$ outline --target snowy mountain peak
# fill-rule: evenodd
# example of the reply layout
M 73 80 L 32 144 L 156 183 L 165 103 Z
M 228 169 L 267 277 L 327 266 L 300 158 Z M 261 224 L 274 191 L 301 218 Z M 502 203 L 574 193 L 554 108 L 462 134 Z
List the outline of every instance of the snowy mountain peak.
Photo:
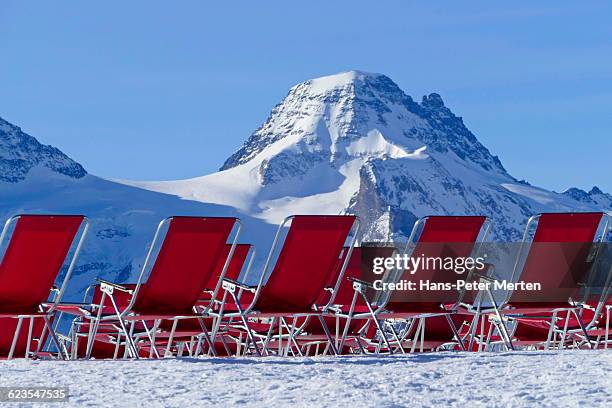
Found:
M 251 215 L 276 224 L 290 213 L 355 213 L 363 219 L 364 239 L 386 240 L 407 235 L 417 217 L 434 214 L 487 214 L 494 220 L 494 235 L 509 240 L 520 238 L 524 220 L 538 212 L 612 207 L 612 202 L 601 194 L 558 194 L 519 181 L 507 173 L 498 158 L 491 153 L 447 106 L 439 94 L 430 93 L 417 102 L 386 75 L 357 71 L 349 71 L 302 82 L 292 87 L 285 98 L 273 108 L 268 118 L 224 164 L 220 173 L 175 183 L 151 183 L 139 185 L 159 191 L 234 205 Z
M 381 74 L 354 70 L 343 72 L 337 74 L 320 77 L 309 80 L 297 85 L 292 88 L 293 89 L 303 86 L 310 87 L 309 92 L 322 94 L 327 93 L 335 89 L 342 88 L 353 85 L 356 83 L 363 83 L 375 81 L 382 77 L 388 79 L 387 77 Z
M 461 118 L 454 115 L 444 104 L 440 95 L 433 93 L 424 97 L 420 105 L 406 94 L 388 76 L 360 71 L 349 71 L 338 74 L 309 80 L 292 87 L 284 100 L 273 109 L 265 123 L 252 134 L 242 147 L 225 162 L 220 170 L 225 170 L 250 162 L 261 166 L 262 182 L 269 182 L 276 178 L 265 176 L 279 166 L 279 175 L 302 174 L 316 162 L 331 162 L 337 167 L 356 157 L 351 150 L 352 144 L 356 142 L 363 144 L 375 132 L 389 144 L 409 152 L 426 147 L 429 152 L 440 154 L 452 154 L 454 160 L 508 177 L 500 161 L 487 150 L 465 126 Z M 372 151 L 374 157 L 380 157 L 380 152 Z M 271 160 L 278 162 L 277 166 L 272 166 Z
M 81 165 L 71 159 L 55 147 L 41 144 L 33 137 L 25 133 L 18 127 L 0 118 L 0 182 L 16 183 L 24 179 L 33 168 L 41 166 L 57 173 L 73 178 L 83 178 L 87 173 Z

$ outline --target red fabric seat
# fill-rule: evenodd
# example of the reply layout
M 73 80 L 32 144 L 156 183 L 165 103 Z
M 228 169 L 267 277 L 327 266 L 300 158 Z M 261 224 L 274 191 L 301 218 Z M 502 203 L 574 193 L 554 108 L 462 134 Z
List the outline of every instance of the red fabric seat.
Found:
M 254 306 L 255 310 L 262 313 L 275 314 L 312 313 L 313 307 L 323 292 L 326 284 L 335 273 L 343 247 L 356 220 L 355 216 L 294 216 L 283 246 L 268 280 L 262 288 Z
M 190 217 L 173 217 L 171 221 L 153 267 L 145 285 L 141 286 L 132 308 L 135 313 L 141 315 L 178 315 L 191 314 L 193 307 L 201 295 L 214 272 L 219 259 L 223 257 L 226 243 L 236 222 L 236 218 Z
M 529 307 L 543 307 L 554 308 L 570 306 L 568 302 L 569 298 L 579 299 L 579 284 L 585 282 L 590 266 L 588 258 L 603 213 L 549 213 L 541 214 L 538 220 L 537 227 L 520 277 L 521 281 L 541 284 L 542 288 L 535 297 L 533 291 L 514 290 L 507 302 L 511 306 L 524 308 Z
M 205 305 L 212 299 L 212 293 L 216 288 L 220 278 L 226 261 L 229 255 L 232 245 L 226 244 L 223 253 L 217 260 L 214 270 L 205 286 L 206 292 L 202 293 L 198 301 L 198 304 Z M 234 252 L 224 276 L 225 279 L 238 280 L 245 264 L 247 257 L 252 246 L 248 244 L 236 244 Z M 216 300 L 221 300 L 223 294 L 223 290 L 219 290 L 216 297 Z
M 425 258 L 464 258 L 470 256 L 486 219 L 484 216 L 432 216 L 427 218 L 415 248 L 412 253 Z M 457 292 L 423 290 L 417 289 L 408 294 L 395 292 L 391 294 L 389 302 L 384 307 L 392 314 L 402 314 L 406 315 L 430 313 L 438 313 L 444 310 L 446 304 L 457 300 L 458 296 Z M 428 280 L 433 283 L 455 283 L 459 276 L 453 271 L 432 268 L 426 269 L 421 268 L 415 271 L 406 271 L 400 279 L 413 280 Z
M 13 339 L 17 329 L 18 319 L 12 318 L 21 315 L 34 315 L 33 330 L 34 337 L 42 335 L 45 325 L 44 319 L 49 313 L 49 308 L 44 305 L 50 296 L 52 288 L 68 256 L 69 251 L 84 220 L 82 215 L 22 215 L 17 217 L 5 252 L 0 262 L 0 324 L 0 357 L 8 357 Z M 23 357 L 26 349 L 29 319 L 25 318 L 22 323 L 13 357 Z M 30 350 L 36 351 L 32 340 Z M 65 280 L 70 277 L 66 273 Z
M 84 216 L 32 215 L 23 215 L 18 218 L 7 248 L 0 264 L 0 313 L 7 314 L 25 314 L 38 312 L 42 303 L 47 301 L 52 287 L 65 261 L 74 239 L 84 219 Z

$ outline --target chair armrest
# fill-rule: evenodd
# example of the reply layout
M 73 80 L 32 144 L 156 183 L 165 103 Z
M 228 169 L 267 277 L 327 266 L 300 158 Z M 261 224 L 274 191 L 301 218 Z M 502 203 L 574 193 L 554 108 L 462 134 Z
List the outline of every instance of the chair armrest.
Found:
M 55 310 L 57 312 L 75 316 L 85 316 L 90 315 L 92 311 L 96 306 L 84 303 L 60 303 L 56 305 Z M 52 304 L 43 304 L 44 307 L 50 307 Z
M 357 278 L 351 277 L 346 278 L 351 282 L 356 283 L 369 288 L 374 288 L 374 286 L 371 282 L 365 281 Z
M 96 278 L 96 281 L 99 282 L 102 287 L 105 286 L 130 294 L 133 294 L 134 291 L 124 286 L 98 278 Z
M 246 290 L 255 293 L 257 287 L 255 286 L 251 286 L 228 278 L 224 278 L 222 284 L 222 288 L 229 291 L 235 291 L 236 287 L 242 290 Z

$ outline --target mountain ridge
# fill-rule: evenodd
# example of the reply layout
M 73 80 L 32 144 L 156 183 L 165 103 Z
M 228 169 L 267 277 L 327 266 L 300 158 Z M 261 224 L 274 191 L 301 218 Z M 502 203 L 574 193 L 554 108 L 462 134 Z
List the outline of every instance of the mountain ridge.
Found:
M 588 192 L 575 188 L 557 193 L 517 180 L 506 171 L 498 157 L 493 155 L 446 105 L 440 95 L 432 92 L 417 103 L 386 76 L 355 71 L 310 80 L 294 86 L 283 100 L 273 108 L 268 118 L 223 165 L 219 172 L 184 180 L 143 182 L 124 180 L 105 180 L 90 174 L 79 164 L 56 148 L 43 145 L 16 126 L 0 118 L 0 216 L 3 220 L 17 213 L 84 213 L 91 218 L 93 227 L 84 249 L 70 294 L 74 301 L 95 276 L 118 281 L 134 279 L 142 264 L 144 254 L 158 221 L 170 215 L 220 215 L 241 217 L 245 225 L 241 241 L 257 245 L 259 258 L 265 256 L 276 227 L 286 216 L 293 214 L 357 214 L 362 220 L 362 241 L 387 240 L 402 241 L 409 233 L 415 220 L 421 216 L 441 214 L 465 215 L 482 214 L 492 218 L 495 238 L 510 241 L 519 239 L 528 217 L 538 212 L 612 210 L 612 196 L 595 187 Z
M 416 218 L 432 214 L 486 214 L 494 218 L 494 233 L 499 239 L 520 239 L 523 222 L 533 213 L 547 211 L 591 210 L 596 207 L 611 208 L 612 200 L 589 201 L 570 194 L 558 194 L 518 180 L 508 173 L 497 156 L 493 155 L 446 105 L 439 93 L 424 95 L 420 103 L 405 93 L 386 75 L 349 71 L 339 74 L 312 79 L 291 87 L 286 97 L 272 109 L 268 118 L 223 165 L 220 172 L 187 180 L 163 182 L 127 182 L 131 185 L 202 201 L 210 201 L 237 206 L 250 215 L 277 224 L 286 214 L 299 212 L 354 213 L 364 218 L 367 239 L 397 239 L 406 236 Z
M 12 124 L 0 117 L 0 181 L 15 183 L 24 180 L 31 169 L 37 166 L 42 166 L 56 172 L 76 179 L 84 177 L 87 173 L 83 167 L 55 147 L 41 144 L 33 137 L 22 131 L 21 128 Z

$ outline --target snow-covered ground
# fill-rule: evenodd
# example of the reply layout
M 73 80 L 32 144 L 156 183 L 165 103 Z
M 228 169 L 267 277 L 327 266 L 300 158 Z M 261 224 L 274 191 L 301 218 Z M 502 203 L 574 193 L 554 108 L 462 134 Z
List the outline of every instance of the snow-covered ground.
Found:
M 145 406 L 198 407 L 207 405 L 222 406 L 345 406 L 352 407 L 451 406 L 505 406 L 520 407 L 547 406 L 554 407 L 585 406 L 589 407 L 612 406 L 612 351 L 586 351 L 489 353 L 432 353 L 417 355 L 385 357 L 299 358 L 275 358 L 201 359 L 152 361 L 87 361 L 67 362 L 45 361 L 0 361 L 0 386 L 66 386 L 70 388 L 70 403 L 50 404 L 54 406 Z

